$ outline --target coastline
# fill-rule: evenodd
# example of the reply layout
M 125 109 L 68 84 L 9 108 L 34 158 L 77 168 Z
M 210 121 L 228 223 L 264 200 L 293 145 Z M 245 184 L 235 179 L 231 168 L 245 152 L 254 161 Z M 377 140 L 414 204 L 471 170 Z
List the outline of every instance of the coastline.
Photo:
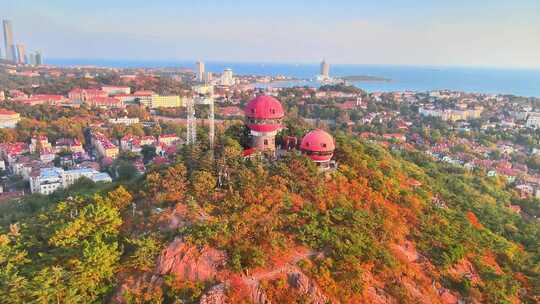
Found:
M 409 66 L 336 64 L 330 66 L 330 76 L 336 78 L 352 75 L 366 75 L 379 78 L 389 79 L 392 81 L 348 81 L 352 84 L 369 92 L 415 91 L 420 92 L 435 90 L 449 90 L 475 93 L 511 95 L 540 98 L 540 69 L 510 69 L 475 67 L 453 67 Z M 267 63 L 208 62 L 205 66 L 209 72 L 220 73 L 226 68 L 231 68 L 236 75 L 277 76 L 284 75 L 296 79 L 312 79 L 319 74 L 319 64 Z M 48 59 L 47 63 L 59 66 L 89 65 L 120 68 L 180 68 L 195 69 L 195 62 L 189 61 L 144 61 L 55 59 Z M 293 86 L 291 82 L 287 83 L 276 83 L 269 84 L 263 82 L 262 86 Z M 313 84 L 300 81 L 294 84 L 313 86 Z

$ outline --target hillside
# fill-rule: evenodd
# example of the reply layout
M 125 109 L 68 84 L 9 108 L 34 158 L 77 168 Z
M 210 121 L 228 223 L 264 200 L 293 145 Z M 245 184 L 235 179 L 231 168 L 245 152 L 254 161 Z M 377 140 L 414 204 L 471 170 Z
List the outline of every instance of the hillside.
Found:
M 141 303 L 457 303 L 459 299 L 474 303 L 536 303 L 540 301 L 540 222 L 534 216 L 522 217 L 509 208 L 512 203 L 537 211 L 507 189 L 503 179 L 483 177 L 456 167 L 435 162 L 420 152 L 410 151 L 391 152 L 383 147 L 356 139 L 344 134 L 336 134 L 335 159 L 340 167 L 333 173 L 320 173 L 308 158 L 292 152 L 274 162 L 242 159 L 238 138 L 222 136 L 213 159 L 203 147 L 185 147 L 175 163 L 168 167 L 155 167 L 142 177 L 125 184 L 108 187 L 80 183 L 64 193 L 59 193 L 49 198 L 34 196 L 18 203 L 0 205 L 0 297 L 6 303 L 97 303 L 108 302 Z

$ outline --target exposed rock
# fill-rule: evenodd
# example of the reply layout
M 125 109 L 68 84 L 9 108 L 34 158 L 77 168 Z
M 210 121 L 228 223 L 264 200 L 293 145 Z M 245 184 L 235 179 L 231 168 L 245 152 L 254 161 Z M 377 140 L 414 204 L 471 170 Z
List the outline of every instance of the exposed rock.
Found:
M 313 281 L 300 271 L 296 271 L 294 272 L 288 273 L 288 280 L 290 285 L 295 288 L 299 290 L 300 293 L 308 295 L 311 299 L 313 304 L 324 304 L 328 302 L 328 298 L 323 294 Z
M 403 244 L 393 244 L 392 247 L 393 248 L 395 253 L 400 255 L 404 257 L 409 262 L 414 262 L 418 260 L 419 260 L 420 256 L 416 249 L 414 244 L 410 241 L 404 241 Z
M 208 292 L 201 297 L 200 304 L 226 304 L 227 302 L 227 297 L 225 293 L 226 287 L 225 283 L 221 283 L 212 287 Z
M 373 286 L 368 286 L 370 287 L 367 287 L 364 293 L 365 294 L 365 298 L 367 303 L 376 304 L 381 304 L 396 303 L 396 301 L 386 293 L 383 289 Z
M 181 238 L 176 238 L 162 253 L 157 262 L 156 273 L 160 275 L 173 274 L 178 280 L 203 281 L 214 279 L 221 267 L 225 264 L 226 258 L 226 253 L 207 246 L 200 250 L 194 246 L 186 244 Z
M 451 267 L 448 271 L 449 274 L 452 275 L 457 278 L 464 277 L 468 279 L 474 284 L 478 284 L 482 281 L 481 280 L 479 275 L 472 264 L 468 259 L 464 258 Z

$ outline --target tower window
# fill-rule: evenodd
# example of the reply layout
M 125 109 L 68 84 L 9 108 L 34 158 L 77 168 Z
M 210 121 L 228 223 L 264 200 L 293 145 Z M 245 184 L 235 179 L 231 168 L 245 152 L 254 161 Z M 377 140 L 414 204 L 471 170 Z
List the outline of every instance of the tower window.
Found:
M 264 145 L 268 145 L 268 141 L 266 138 L 264 141 Z
M 326 143 L 322 143 L 322 147 L 326 148 L 327 147 Z

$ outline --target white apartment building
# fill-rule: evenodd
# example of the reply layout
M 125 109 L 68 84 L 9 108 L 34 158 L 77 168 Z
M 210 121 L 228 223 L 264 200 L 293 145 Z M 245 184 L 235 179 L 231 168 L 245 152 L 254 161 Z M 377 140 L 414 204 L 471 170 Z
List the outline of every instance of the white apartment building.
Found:
M 526 123 L 526 127 L 532 128 L 536 128 L 540 127 L 540 113 L 535 112 L 531 112 L 528 117 Z
M 139 118 L 135 117 L 136 118 L 128 118 L 127 116 L 123 116 L 125 117 L 113 118 L 109 119 L 109 123 L 112 124 L 121 124 L 130 125 L 139 123 Z
M 40 193 L 46 195 L 48 195 L 60 188 L 66 188 L 74 184 L 79 178 L 85 177 L 95 182 L 112 182 L 111 177 L 106 173 L 102 173 L 90 168 L 84 168 L 69 170 L 63 170 L 62 168 L 52 167 L 50 168 L 42 168 L 30 176 L 30 189 L 32 193 Z

